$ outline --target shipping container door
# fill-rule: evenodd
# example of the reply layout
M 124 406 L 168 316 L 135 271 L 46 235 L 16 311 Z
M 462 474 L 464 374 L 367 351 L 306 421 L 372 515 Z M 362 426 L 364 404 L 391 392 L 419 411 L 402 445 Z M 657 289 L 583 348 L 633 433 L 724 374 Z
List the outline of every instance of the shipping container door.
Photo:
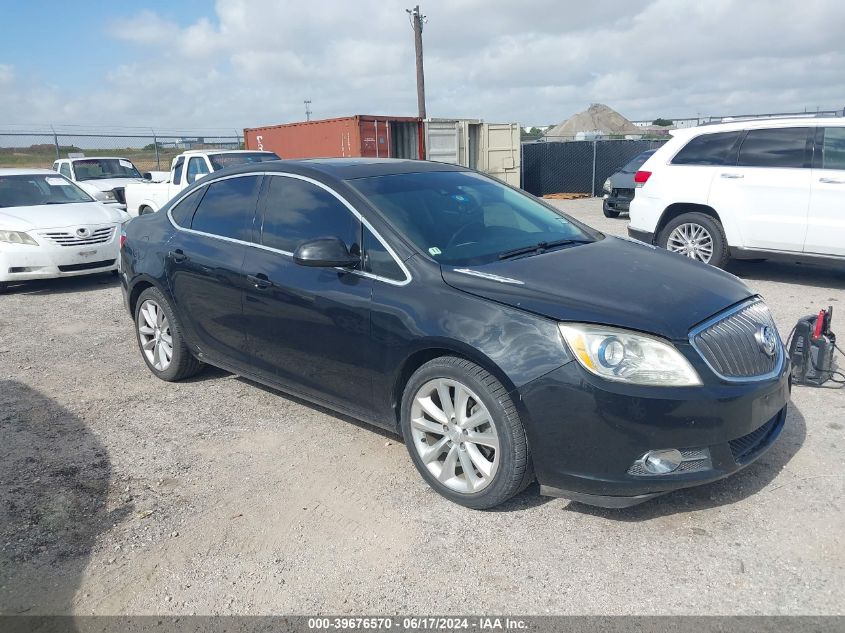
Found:
M 460 164 L 459 126 L 457 121 L 440 121 L 434 120 L 425 122 L 425 133 L 426 159 L 433 161 L 454 164 Z
M 515 187 L 520 187 L 520 127 L 518 123 L 502 124 L 485 123 L 482 127 L 482 142 L 481 157 L 479 169 Z

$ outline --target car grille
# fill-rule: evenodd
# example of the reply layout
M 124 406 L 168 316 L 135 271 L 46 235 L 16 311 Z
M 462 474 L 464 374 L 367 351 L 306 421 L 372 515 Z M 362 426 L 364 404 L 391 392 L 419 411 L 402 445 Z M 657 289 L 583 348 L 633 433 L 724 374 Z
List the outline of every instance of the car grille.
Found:
M 81 236 L 74 232 L 60 232 L 54 231 L 41 233 L 42 236 L 61 246 L 80 246 L 101 244 L 109 242 L 112 238 L 114 233 L 114 227 L 104 227 L 95 229 L 87 236 Z
M 729 442 L 730 449 L 735 461 L 739 464 L 746 463 L 777 438 L 785 422 L 785 411 L 781 411 L 757 429 L 746 435 Z
M 758 333 L 767 326 L 777 330 L 767 306 L 759 299 L 712 319 L 691 333 L 690 340 L 693 346 L 701 355 L 713 371 L 722 378 L 736 380 L 759 379 L 772 376 L 780 370 L 783 359 L 783 346 L 778 334 L 775 354 L 771 357 L 765 353 L 757 339 Z
M 115 259 L 105 260 L 80 264 L 64 265 L 57 266 L 61 272 L 72 272 L 102 268 L 114 265 Z
M 113 189 L 116 200 L 121 204 L 125 204 L 126 201 L 125 196 L 125 188 L 121 187 L 117 187 Z

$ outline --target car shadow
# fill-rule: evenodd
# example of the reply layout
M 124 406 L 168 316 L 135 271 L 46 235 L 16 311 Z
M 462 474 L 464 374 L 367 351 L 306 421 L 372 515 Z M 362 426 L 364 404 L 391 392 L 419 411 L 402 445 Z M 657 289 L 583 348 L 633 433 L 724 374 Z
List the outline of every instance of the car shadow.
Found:
M 799 262 L 777 261 L 767 261 L 753 262 L 738 260 L 731 260 L 726 267 L 727 271 L 743 279 L 778 282 L 828 289 L 845 289 L 845 265 L 832 262 L 828 264 L 819 264 Z
M 119 280 L 116 274 L 108 272 L 81 276 L 16 282 L 11 282 L 2 295 L 56 295 L 96 290 L 103 287 L 119 287 Z
M 109 513 L 106 504 L 111 477 L 111 463 L 106 448 L 80 418 L 39 392 L 17 381 L 0 379 L 0 545 L 0 615 L 44 615 L 67 614 L 73 612 L 73 600 L 98 537 L 129 512 L 128 506 Z
M 806 434 L 806 424 L 803 414 L 791 403 L 784 429 L 772 448 L 755 462 L 734 475 L 713 483 L 672 492 L 631 508 L 621 509 L 607 509 L 590 506 L 572 501 L 565 507 L 566 511 L 576 512 L 614 521 L 639 522 L 676 514 L 702 510 L 734 504 L 753 495 L 763 492 L 780 473 L 805 442 Z

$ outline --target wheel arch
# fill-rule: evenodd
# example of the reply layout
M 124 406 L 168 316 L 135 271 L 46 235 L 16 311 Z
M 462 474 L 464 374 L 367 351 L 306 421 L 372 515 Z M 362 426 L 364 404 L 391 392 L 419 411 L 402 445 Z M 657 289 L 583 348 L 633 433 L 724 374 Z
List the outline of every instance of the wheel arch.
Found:
M 169 299 L 170 295 L 158 282 L 150 277 L 143 275 L 138 278 L 131 284 L 128 295 L 127 305 L 130 311 L 131 317 L 134 321 L 136 313 L 137 302 L 141 294 L 147 289 L 153 287 L 157 289 L 165 295 Z
M 699 203 L 677 202 L 666 207 L 662 213 L 654 232 L 656 244 L 658 238 L 667 224 L 684 213 L 696 212 L 708 215 L 721 225 L 727 239 L 728 246 L 735 246 L 741 244 L 734 226 L 729 222 L 726 223 L 717 211 L 712 207 L 708 205 Z

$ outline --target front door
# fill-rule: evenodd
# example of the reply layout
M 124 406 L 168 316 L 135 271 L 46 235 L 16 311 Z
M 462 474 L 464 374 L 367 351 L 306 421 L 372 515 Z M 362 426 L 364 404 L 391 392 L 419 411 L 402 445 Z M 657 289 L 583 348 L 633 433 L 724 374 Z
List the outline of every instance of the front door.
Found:
M 804 251 L 811 254 L 834 255 L 845 256 L 845 127 L 826 127 L 822 133 L 823 137 L 817 138 L 815 167 L 812 171 L 812 180 L 807 233 Z
M 183 229 L 176 232 L 169 244 L 166 266 L 168 279 L 177 312 L 190 340 L 197 343 L 204 355 L 226 365 L 248 365 L 249 357 L 242 320 L 243 314 L 242 303 L 247 281 L 243 271 L 243 264 L 248 242 L 252 241 L 252 228 L 261 180 L 260 175 L 244 175 L 216 181 L 193 192 L 173 208 L 172 217 Z M 189 208 L 182 209 L 183 205 L 196 205 L 195 211 Z
M 256 229 L 261 248 L 249 247 L 243 267 L 250 279 L 244 302 L 244 321 L 255 368 L 294 390 L 352 409 L 366 411 L 372 403 L 371 382 L 363 367 L 370 339 L 370 307 L 372 280 L 351 270 L 306 267 L 295 264 L 292 255 L 301 242 L 322 237 L 339 237 L 353 252 L 360 251 L 360 220 L 335 193 L 314 181 L 287 175 L 266 175 L 267 181 L 259 206 Z

